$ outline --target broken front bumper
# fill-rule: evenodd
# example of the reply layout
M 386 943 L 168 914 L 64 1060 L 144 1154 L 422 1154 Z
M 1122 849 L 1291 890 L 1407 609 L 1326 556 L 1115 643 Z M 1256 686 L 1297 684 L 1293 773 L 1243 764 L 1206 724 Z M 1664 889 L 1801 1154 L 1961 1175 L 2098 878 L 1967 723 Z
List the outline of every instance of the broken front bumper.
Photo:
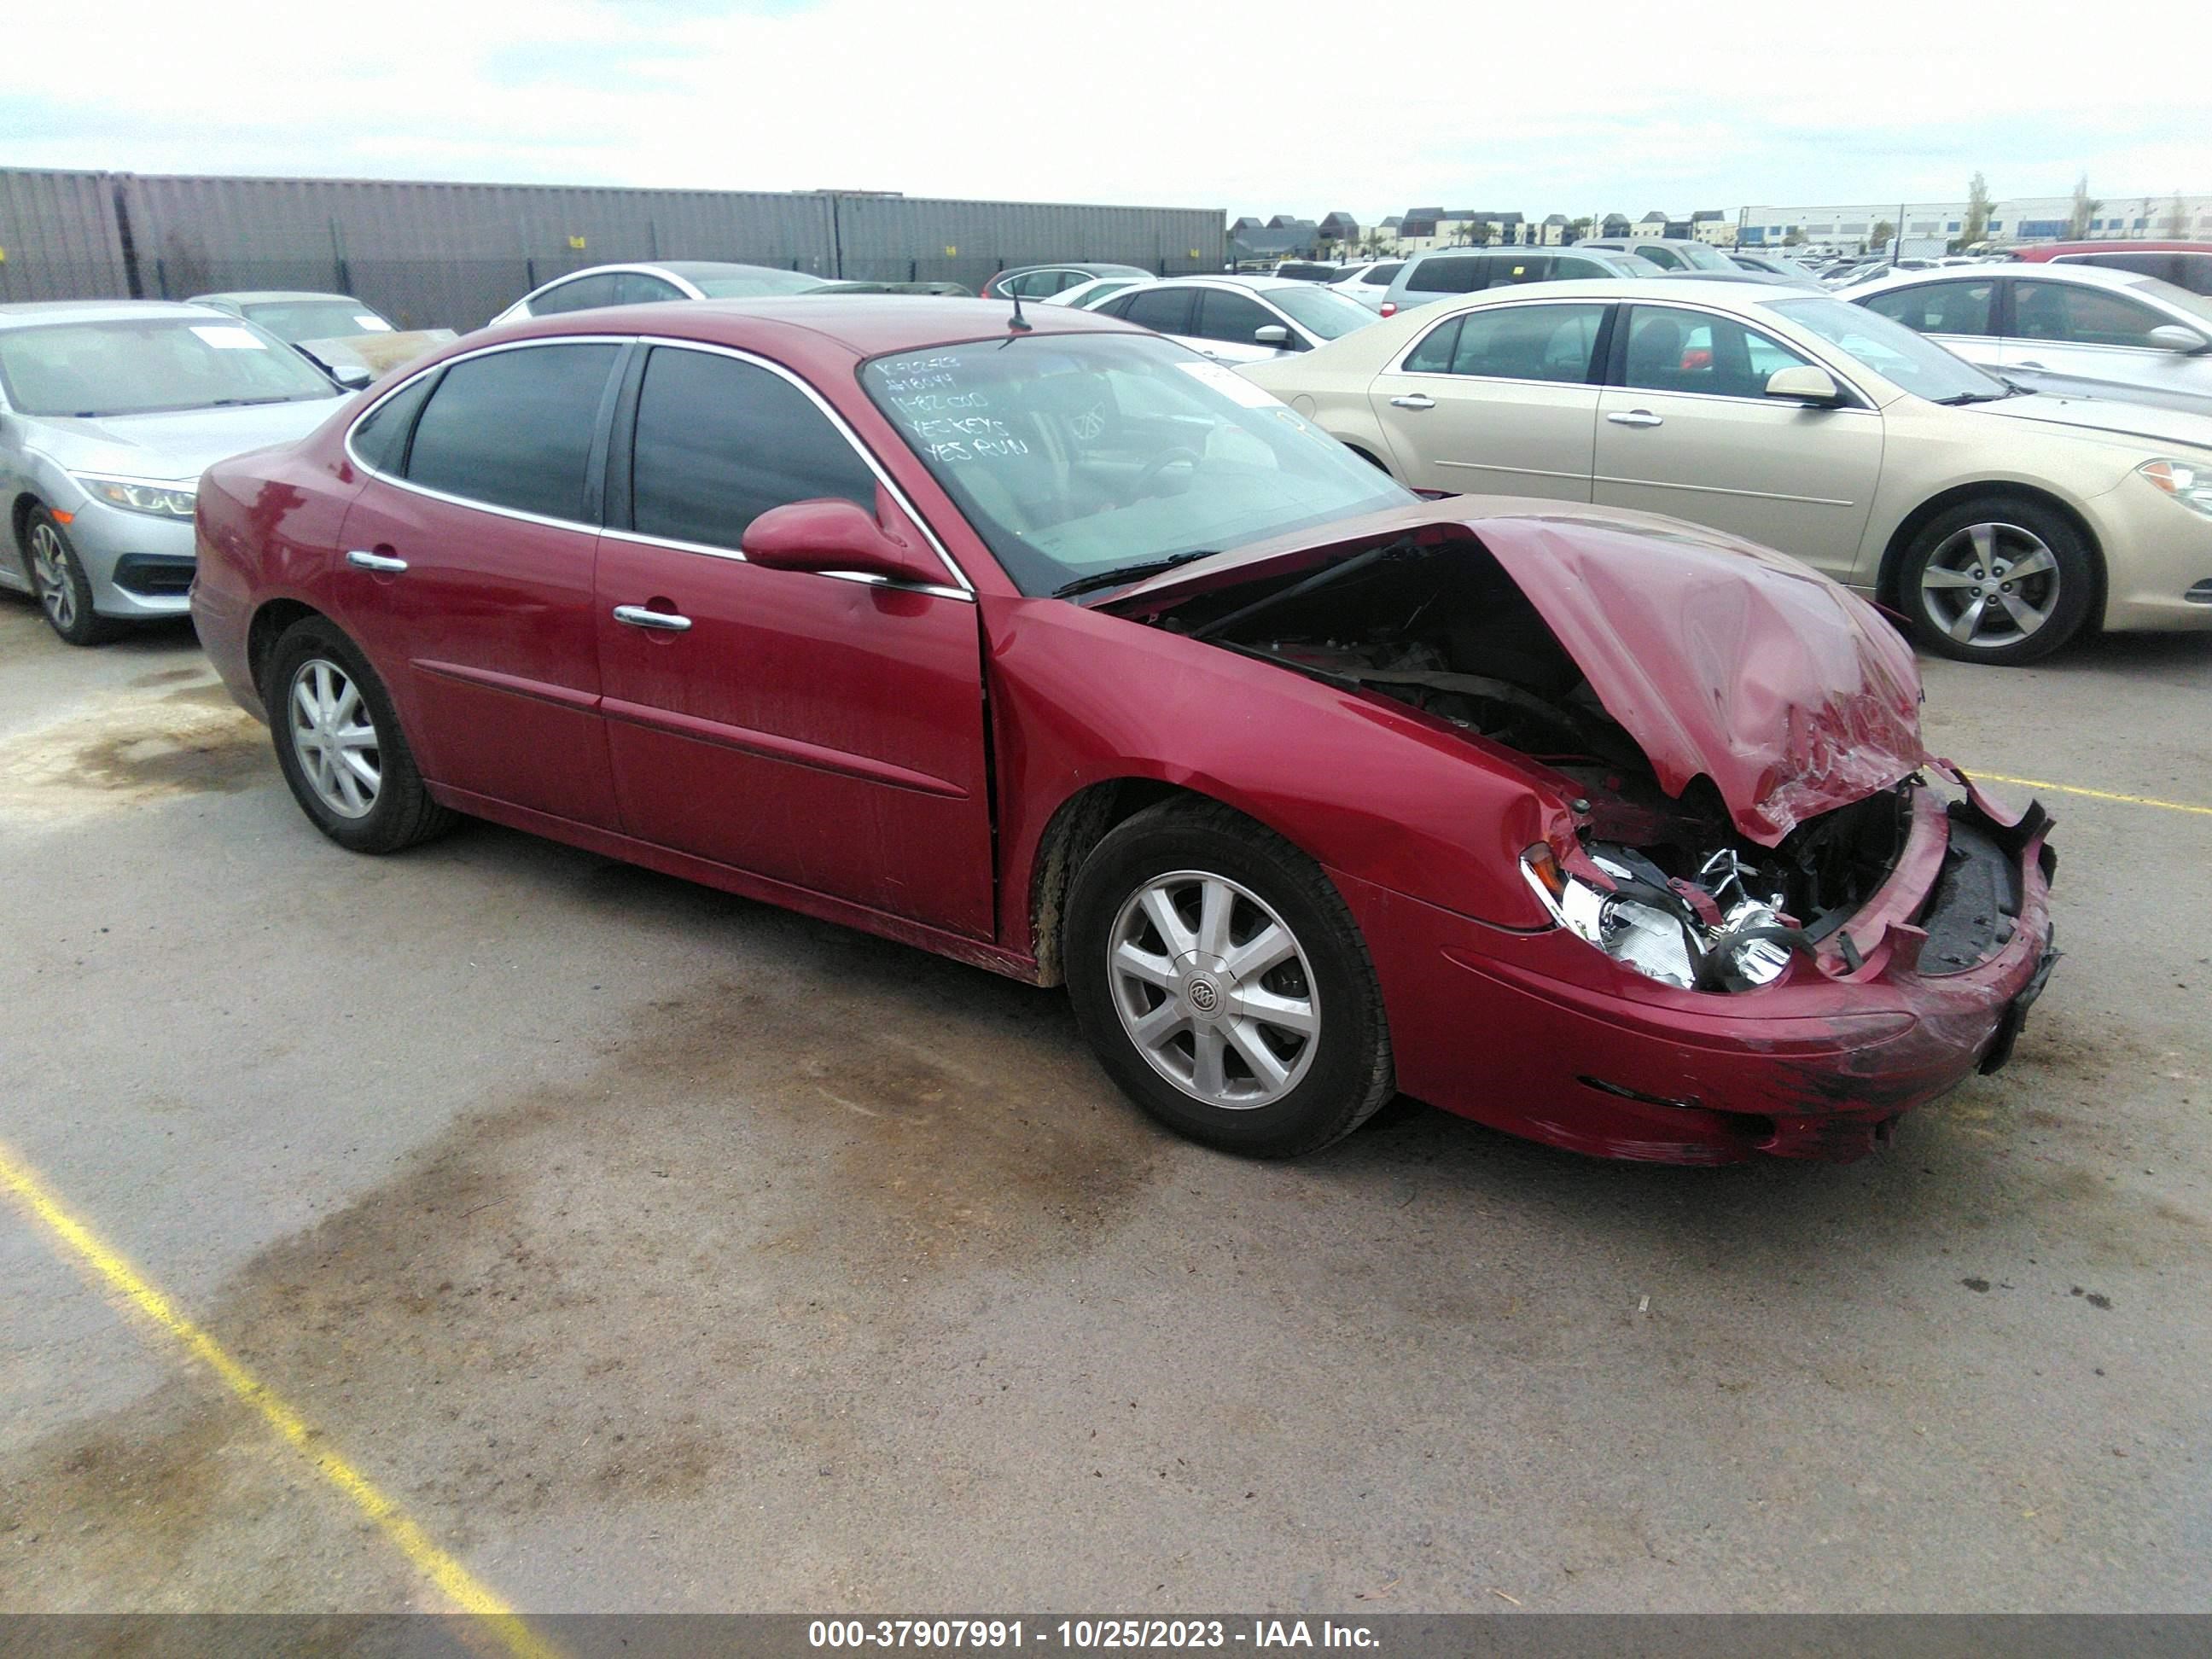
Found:
M 1419 1098 L 1516 1133 L 1598 1156 L 1685 1163 L 1729 1163 L 1759 1154 L 1849 1161 L 1886 1139 L 1901 1114 L 2005 1061 L 2055 957 L 2047 896 L 2055 860 L 2045 844 L 2050 819 L 2037 805 L 2010 813 L 1947 769 L 1938 769 L 1966 792 L 1948 808 L 1931 788 L 1915 787 L 1907 842 L 1887 881 L 1849 921 L 1768 987 L 1735 994 L 1692 993 L 1641 977 L 1559 928 L 1513 933 L 1340 877 L 1370 946 L 1382 985 L 1401 1088 Z

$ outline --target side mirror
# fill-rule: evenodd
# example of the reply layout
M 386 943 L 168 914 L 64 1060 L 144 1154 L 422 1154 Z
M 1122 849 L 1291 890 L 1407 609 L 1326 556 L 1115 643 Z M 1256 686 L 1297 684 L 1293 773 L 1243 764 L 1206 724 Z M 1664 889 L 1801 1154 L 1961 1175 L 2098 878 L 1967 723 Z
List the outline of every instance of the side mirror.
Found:
M 1812 365 L 1796 365 L 1778 370 L 1770 376 L 1764 389 L 1765 397 L 1796 402 L 1809 406 L 1834 409 L 1844 402 L 1844 392 L 1828 372 Z
M 767 568 L 816 572 L 853 572 L 897 582 L 938 586 L 946 581 L 946 574 L 931 552 L 884 529 L 867 509 L 842 498 L 819 498 L 788 503 L 766 511 L 750 521 L 741 538 L 741 551 L 748 561 Z
M 1285 349 L 1291 345 L 1291 337 L 1287 326 L 1278 324 L 1261 325 L 1254 331 L 1253 337 L 1255 343 Z
M 374 376 L 370 368 L 365 365 L 357 363 L 346 363 L 332 368 L 330 372 L 339 386 L 349 392 L 356 392 L 366 388 L 373 383 Z
M 2152 327 L 2146 337 L 2148 343 L 2157 349 L 2185 355 L 2195 355 L 2212 351 L 2212 343 L 2187 326 L 2177 324 L 2166 324 Z

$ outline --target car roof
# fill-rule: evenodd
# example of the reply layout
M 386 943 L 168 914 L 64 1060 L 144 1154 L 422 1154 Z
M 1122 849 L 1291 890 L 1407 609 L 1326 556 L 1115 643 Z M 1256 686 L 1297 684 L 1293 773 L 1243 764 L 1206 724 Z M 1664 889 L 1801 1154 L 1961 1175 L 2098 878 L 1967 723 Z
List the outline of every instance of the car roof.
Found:
M 1145 268 L 1123 262 L 1092 262 L 1075 260 L 1049 260 L 1026 263 L 1002 268 L 997 274 L 1000 276 L 1014 275 L 1034 270 L 1081 270 L 1095 276 L 1139 272 L 1150 277 L 1153 273 Z
M 655 260 L 625 266 L 600 268 L 610 270 L 631 270 L 664 272 L 687 279 L 767 270 L 792 275 L 816 275 L 819 273 L 793 271 L 783 266 L 769 266 L 745 262 L 686 260 Z
M 225 313 L 209 307 L 178 301 L 119 300 L 70 300 L 0 304 L 0 328 L 33 326 L 59 324 L 171 317 L 186 317 L 232 321 Z
M 514 339 L 582 334 L 677 337 L 763 350 L 777 341 L 792 342 L 799 356 L 827 345 L 854 358 L 982 339 L 1022 337 L 1008 327 L 1013 309 L 1008 301 L 949 296 L 810 294 L 732 300 L 669 301 L 586 310 L 510 324 L 488 331 L 495 338 Z M 1089 332 L 1151 333 L 1116 319 L 1067 307 L 1025 305 L 1022 313 L 1031 334 Z M 485 331 L 454 343 L 464 351 L 483 343 Z
M 244 304 L 276 302 L 334 301 L 368 309 L 364 302 L 352 295 L 329 291 L 281 290 L 241 290 L 210 293 L 192 296 L 187 304 Z
M 2092 252 L 2190 252 L 2212 256 L 2212 244 L 2203 241 L 2109 240 L 2058 242 L 2005 250 L 2002 257 L 2024 262 L 2041 262 L 2061 255 Z
M 1895 276 L 1855 286 L 1854 294 L 1875 291 L 1908 283 L 1987 281 L 1997 275 L 2009 275 L 2039 282 L 2052 282 L 2088 288 L 2109 289 L 2135 289 L 2157 283 L 2157 279 L 2144 273 L 2087 265 L 2056 264 L 2046 267 L 2039 261 L 2032 271 L 2022 271 L 2003 264 L 1940 267 L 1921 270 L 1899 270 Z
M 1150 285 L 1156 286 L 1206 286 L 1244 289 L 1260 292 L 1278 292 L 1293 290 L 1313 290 L 1316 285 L 1311 282 L 1269 275 L 1220 273 L 1187 276 L 1159 279 Z
M 1754 281 L 1739 282 L 1715 274 L 1670 277 L 1662 284 L 1643 278 L 1582 278 L 1489 289 L 1398 313 L 1401 316 L 1460 303 L 1472 305 L 1504 302 L 1586 299 L 1612 301 L 1632 297 L 1638 305 L 1682 301 L 1727 309 L 1789 301 L 1832 297 L 1808 290 Z

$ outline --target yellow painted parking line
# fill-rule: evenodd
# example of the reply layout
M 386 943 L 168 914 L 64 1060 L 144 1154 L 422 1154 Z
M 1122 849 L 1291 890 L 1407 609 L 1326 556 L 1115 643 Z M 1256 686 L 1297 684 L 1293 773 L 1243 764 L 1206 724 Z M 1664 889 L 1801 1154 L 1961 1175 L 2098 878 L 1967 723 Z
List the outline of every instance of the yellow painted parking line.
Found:
M 1970 768 L 1966 775 L 1976 780 L 2010 784 L 2094 799 L 2147 806 L 2197 815 L 2212 816 L 2212 805 L 2173 802 L 2159 799 L 1992 773 Z
M 64 1206 L 37 1176 L 3 1146 L 0 1146 L 0 1181 L 72 1255 L 216 1374 L 222 1382 L 368 1517 L 456 1608 L 479 1618 L 517 1659 L 554 1659 L 556 1651 L 530 1629 L 508 1605 L 441 1548 L 366 1476 L 320 1443 L 325 1437 Z

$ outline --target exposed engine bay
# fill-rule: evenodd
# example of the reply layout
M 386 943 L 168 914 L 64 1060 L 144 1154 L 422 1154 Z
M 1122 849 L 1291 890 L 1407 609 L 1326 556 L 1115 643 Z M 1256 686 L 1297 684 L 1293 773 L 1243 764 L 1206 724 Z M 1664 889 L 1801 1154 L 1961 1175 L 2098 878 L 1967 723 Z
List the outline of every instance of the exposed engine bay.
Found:
M 1479 547 L 1462 540 L 1448 550 L 1406 545 L 1369 550 L 1366 564 L 1261 589 L 1255 585 L 1192 597 L 1156 620 L 1161 625 L 1338 684 L 1393 697 L 1548 769 L 1573 808 L 1583 853 L 1610 886 L 1603 889 L 1535 848 L 1522 873 L 1557 921 L 1640 974 L 1688 988 L 1736 992 L 1771 982 L 1861 908 L 1893 867 L 1910 828 L 1909 784 L 1898 784 L 1802 822 L 1772 848 L 1747 839 L 1706 778 L 1695 778 L 1678 799 L 1664 793 L 1638 743 L 1607 712 L 1584 674 L 1521 589 Z

